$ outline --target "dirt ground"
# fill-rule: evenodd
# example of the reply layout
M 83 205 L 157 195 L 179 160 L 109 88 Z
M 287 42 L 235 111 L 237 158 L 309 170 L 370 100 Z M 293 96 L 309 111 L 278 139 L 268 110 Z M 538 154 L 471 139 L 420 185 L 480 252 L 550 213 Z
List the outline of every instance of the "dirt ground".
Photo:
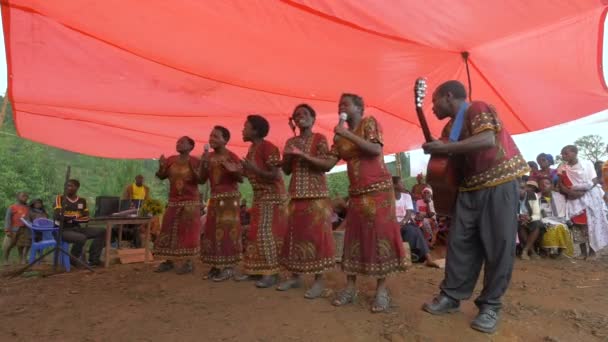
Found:
M 373 314 L 368 311 L 375 283 L 370 279 L 360 279 L 361 296 L 357 304 L 339 308 L 330 306 L 330 297 L 311 301 L 303 298 L 304 289 L 296 289 L 285 293 L 269 289 L 256 289 L 252 283 L 215 283 L 201 279 L 206 268 L 199 264 L 194 275 L 156 274 L 152 264 L 113 265 L 108 269 L 97 269 L 95 273 L 80 270 L 50 276 L 7 278 L 0 279 L 0 341 L 317 341 L 608 341 L 608 297 L 606 291 L 608 276 L 608 256 L 595 261 L 549 260 L 517 261 L 512 283 L 506 297 L 499 331 L 493 335 L 482 334 L 469 329 L 469 323 L 476 313 L 475 305 L 469 301 L 463 303 L 462 312 L 442 317 L 430 316 L 419 309 L 435 292 L 444 272 L 415 265 L 408 272 L 391 278 L 390 285 L 395 305 L 388 314 Z M 345 284 L 345 278 L 337 271 L 329 275 L 329 286 L 336 290 Z

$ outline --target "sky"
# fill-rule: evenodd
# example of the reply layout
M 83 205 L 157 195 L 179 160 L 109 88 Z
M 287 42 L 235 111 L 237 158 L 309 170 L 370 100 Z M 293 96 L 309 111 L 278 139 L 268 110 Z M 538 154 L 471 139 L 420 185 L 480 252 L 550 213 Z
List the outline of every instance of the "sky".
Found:
M 535 160 L 536 156 L 541 153 L 549 153 L 554 155 L 560 151 L 563 146 L 573 143 L 576 139 L 585 135 L 595 134 L 603 137 L 604 141 L 608 141 L 608 107 L 607 110 L 597 113 L 576 121 L 548 128 L 543 130 L 514 136 L 515 141 L 526 160 Z M 423 154 L 421 150 L 409 151 L 411 159 L 411 169 L 412 175 L 425 171 L 428 157 Z M 7 87 L 6 55 L 0 52 L 0 94 L 4 94 Z M 334 168 L 331 172 L 338 172 L 345 170 L 345 165 L 341 165 Z M 4 36 L 2 32 L 0 35 L 0 48 L 4 52 Z M 608 52 L 603 55 L 603 65 L 608 66 Z M 608 48 L 608 34 L 604 34 L 604 46 Z M 394 156 L 389 156 L 385 157 L 386 162 L 394 160 Z M 608 30 L 608 19 L 604 24 L 604 29 Z M 608 79 L 608 73 L 604 67 L 605 79 Z M 0 34 L 2 31 L 2 25 L 0 25 Z

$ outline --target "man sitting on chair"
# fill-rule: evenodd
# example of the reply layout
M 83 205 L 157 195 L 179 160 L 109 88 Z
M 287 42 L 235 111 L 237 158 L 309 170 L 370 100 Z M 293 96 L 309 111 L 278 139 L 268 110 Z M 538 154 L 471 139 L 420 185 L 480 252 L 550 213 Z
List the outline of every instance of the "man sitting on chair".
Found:
M 94 239 L 89 250 L 89 265 L 93 266 L 97 266 L 101 265 L 100 257 L 104 242 L 105 228 L 88 228 L 81 227 L 81 224 L 89 222 L 89 211 L 87 207 L 86 199 L 78 197 L 77 193 L 81 183 L 75 179 L 71 179 L 67 181 L 65 201 L 62 194 L 56 197 L 54 212 L 56 223 L 59 224 L 62 206 L 63 202 L 64 216 L 64 227 L 62 235 L 63 241 L 73 244 L 71 251 L 72 256 L 78 258 L 81 256 L 84 245 L 88 239 Z

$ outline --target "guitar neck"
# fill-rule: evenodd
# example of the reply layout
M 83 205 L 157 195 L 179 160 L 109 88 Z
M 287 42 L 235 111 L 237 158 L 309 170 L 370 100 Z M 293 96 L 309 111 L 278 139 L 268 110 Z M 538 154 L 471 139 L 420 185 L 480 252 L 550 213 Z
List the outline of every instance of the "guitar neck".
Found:
M 433 139 L 427 122 L 422 108 L 420 107 L 416 107 L 416 110 L 417 114 L 426 142 L 430 142 L 434 140 Z

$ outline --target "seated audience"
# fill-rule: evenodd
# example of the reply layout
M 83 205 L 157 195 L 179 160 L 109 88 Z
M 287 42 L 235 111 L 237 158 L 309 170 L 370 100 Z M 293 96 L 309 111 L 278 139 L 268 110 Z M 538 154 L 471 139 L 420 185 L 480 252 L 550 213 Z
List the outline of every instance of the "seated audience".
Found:
M 67 181 L 66 190 L 66 196 L 62 195 L 57 195 L 54 211 L 55 220 L 59 221 L 61 217 L 61 213 L 63 208 L 64 228 L 62 235 L 63 240 L 73 244 L 71 251 L 72 256 L 80 259 L 84 245 L 89 238 L 93 240 L 89 250 L 89 258 L 88 262 L 90 266 L 97 266 L 101 265 L 100 257 L 104 242 L 105 228 L 99 228 L 83 227 L 80 225 L 89 222 L 89 211 L 86 200 L 78 196 L 77 192 L 80 186 L 80 182 L 76 179 L 72 179 Z
M 423 230 L 426 240 L 429 241 L 429 245 L 432 249 L 436 242 L 438 230 L 436 212 L 434 207 L 434 203 L 432 199 L 433 193 L 431 187 L 426 187 L 422 192 L 422 199 L 416 200 L 416 208 L 417 212 L 415 218 L 417 225 Z
M 535 181 L 530 181 L 526 182 L 520 181 L 519 214 L 518 219 L 519 225 L 518 229 L 519 235 L 519 240 L 523 247 L 521 254 L 521 260 L 529 260 L 531 255 L 534 259 L 539 257 L 535 250 L 535 245 L 539 238 L 542 230 L 543 225 L 541 220 L 540 207 L 536 194 L 532 189 L 538 189 L 538 186 Z
M 392 177 L 396 201 L 395 205 L 397 221 L 399 222 L 401 229 L 401 234 L 403 242 L 408 242 L 413 262 L 424 262 L 426 266 L 430 267 L 439 268 L 439 266 L 433 259 L 430 253 L 430 250 L 422 232 L 414 223 L 413 219 L 414 215 L 413 201 L 409 193 L 406 193 L 399 176 Z
M 559 193 L 554 191 L 552 179 L 544 178 L 540 180 L 541 195 L 540 200 L 540 207 L 542 219 L 545 229 L 541 241 L 541 247 L 547 251 L 550 257 L 557 257 L 563 255 L 573 257 L 574 250 L 572 238 L 569 230 L 567 226 L 567 221 L 565 215 L 565 202 L 563 198 Z

